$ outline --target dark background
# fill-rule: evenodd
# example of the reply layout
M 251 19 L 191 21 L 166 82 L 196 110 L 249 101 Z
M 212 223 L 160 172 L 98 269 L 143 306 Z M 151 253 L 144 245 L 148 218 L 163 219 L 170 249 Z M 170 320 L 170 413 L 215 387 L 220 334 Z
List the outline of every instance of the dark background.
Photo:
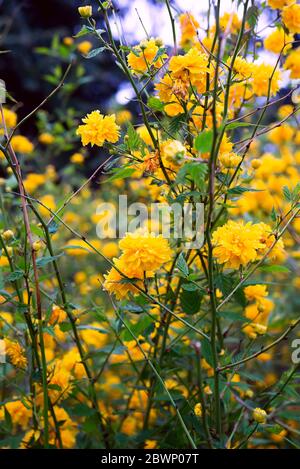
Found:
M 85 2 L 70 0 L 0 0 L 0 50 L 9 52 L 0 54 L 0 78 L 5 81 L 7 90 L 18 103 L 18 111 L 19 119 L 27 114 L 48 95 L 54 86 L 44 80 L 44 75 L 52 72 L 53 68 L 59 64 L 65 69 L 68 64 L 69 60 L 62 61 L 36 52 L 36 47 L 49 47 L 54 36 L 58 35 L 60 39 L 66 36 L 73 36 L 79 31 L 83 23 L 80 19 L 77 8 Z M 113 57 L 106 52 L 89 61 L 75 54 L 74 69 L 77 61 L 82 62 L 91 80 L 88 85 L 82 85 L 73 92 L 71 102 L 72 106 L 82 114 L 100 106 L 105 108 L 123 80 L 122 72 L 115 66 Z M 60 97 L 56 96 L 47 102 L 43 108 L 51 112 L 57 108 L 58 101 L 61 107 Z M 23 126 L 23 131 L 32 134 L 34 121 L 29 121 Z M 79 41 L 90 40 L 94 43 L 94 39 L 86 36 Z M 93 4 L 96 12 L 96 2 L 88 2 Z

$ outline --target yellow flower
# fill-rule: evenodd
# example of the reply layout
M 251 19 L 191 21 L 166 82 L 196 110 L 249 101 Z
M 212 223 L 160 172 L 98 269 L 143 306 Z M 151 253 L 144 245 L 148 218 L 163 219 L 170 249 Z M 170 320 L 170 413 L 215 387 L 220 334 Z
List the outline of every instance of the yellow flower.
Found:
M 200 26 L 200 25 L 193 15 L 189 12 L 188 13 L 184 13 L 180 15 L 179 20 L 180 24 L 181 36 L 180 43 L 182 47 L 188 46 L 190 41 L 193 41 L 197 35 L 197 30 Z
M 134 46 L 133 50 L 128 54 L 127 59 L 129 67 L 137 74 L 146 72 L 152 65 L 157 68 L 161 67 L 163 63 L 163 59 L 167 57 L 166 53 L 162 55 L 155 61 L 154 60 L 159 50 L 159 46 L 157 40 L 152 38 L 142 42 L 138 45 Z
M 46 178 L 45 175 L 33 173 L 29 173 L 25 179 L 24 182 L 24 186 L 27 192 L 28 191 L 29 193 L 33 193 L 38 187 L 42 185 L 46 182 Z
M 66 319 L 67 315 L 65 311 L 63 309 L 56 305 L 53 305 L 51 315 L 49 319 L 49 323 L 52 325 L 54 324 L 63 322 Z
M 241 26 L 241 21 L 236 13 L 225 13 L 220 19 L 220 26 L 223 31 L 224 31 L 228 29 L 230 33 L 234 34 L 238 34 L 240 30 Z
M 295 3 L 294 3 L 284 7 L 282 11 L 282 20 L 283 22 L 290 32 L 296 34 L 300 33 L 300 5 Z
M 298 47 L 298 48 L 291 51 L 288 56 L 284 64 L 284 69 L 290 70 L 290 77 L 294 79 L 296 79 L 300 78 L 300 47 Z
M 87 41 L 83 41 L 79 43 L 78 42 L 77 49 L 81 54 L 86 55 L 89 53 L 92 48 L 93 47 L 91 42 L 86 40 Z
M 219 160 L 222 166 L 227 169 L 236 169 L 239 164 L 241 163 L 242 159 L 242 157 L 233 152 L 228 152 L 230 153 L 224 153 L 220 155 Z
M 92 7 L 91 5 L 88 5 L 84 6 L 78 7 L 78 11 L 81 17 L 86 18 L 90 18 L 88 17 L 92 16 Z
M 34 147 L 27 137 L 21 135 L 17 135 L 12 137 L 11 142 L 12 148 L 13 146 L 14 151 L 26 154 L 31 154 L 34 148 Z
M 290 4 L 290 0 L 268 0 L 268 4 L 271 8 L 276 9 L 281 9 L 287 5 L 289 2 Z
M 40 202 L 44 204 L 45 206 L 39 205 L 39 210 L 42 216 L 43 215 L 45 217 L 51 217 L 51 213 L 48 209 L 48 208 L 53 212 L 55 211 L 56 207 L 55 199 L 54 198 L 52 194 L 48 194 L 46 195 L 45 195 L 40 198 Z
M 104 275 L 105 281 L 103 285 L 104 289 L 110 293 L 112 293 L 120 300 L 126 297 L 130 291 L 132 294 L 138 294 L 139 292 L 137 288 L 126 277 L 130 278 L 129 279 L 138 278 L 139 273 L 137 272 L 133 272 L 127 268 L 127 264 L 124 263 L 124 259 L 113 259 L 114 265 L 127 277 L 122 276 L 113 266 L 108 273 Z M 136 283 L 139 288 L 142 288 L 143 284 L 141 280 L 136 282 Z M 141 279 L 143 278 L 142 274 L 139 278 Z
M 3 108 L 4 120 L 7 128 L 12 128 L 16 126 L 17 122 L 17 114 L 14 112 L 6 108 Z M 0 113 L 0 134 L 3 134 L 4 130 L 3 129 L 2 115 Z
M 241 80 L 246 79 L 250 77 L 252 73 L 252 64 L 247 62 L 243 57 L 239 56 L 237 56 L 234 61 L 233 67 L 233 71 L 236 75 L 236 78 L 243 79 Z M 229 57 L 226 62 L 228 66 L 231 66 L 232 58 L 233 57 Z
M 103 246 L 102 251 L 103 255 L 109 258 L 116 257 L 114 256 L 118 255 L 119 249 L 116 243 L 112 241 L 107 243 Z
M 79 165 L 83 164 L 84 160 L 84 156 L 80 153 L 75 153 L 71 155 L 70 160 L 73 164 L 79 164 Z
M 189 50 L 185 55 L 181 55 L 173 56 L 170 61 L 169 65 L 169 69 L 172 74 L 172 77 L 186 81 L 191 80 L 191 83 L 198 87 L 197 85 L 204 82 L 206 78 L 206 74 L 209 72 L 208 63 L 208 55 L 201 53 L 198 49 L 194 47 Z
M 252 81 L 251 81 L 254 94 L 258 96 L 267 96 L 269 88 L 270 86 L 270 96 L 274 95 L 278 92 L 279 88 L 278 82 L 280 78 L 280 70 L 274 70 L 274 66 L 267 64 L 261 63 L 263 64 L 254 64 L 252 71 Z M 271 79 L 271 84 L 269 83 Z
M 261 166 L 262 163 L 261 160 L 260 160 L 256 158 L 252 160 L 251 163 L 252 168 L 256 170 L 257 169 Z
M 144 124 L 136 129 L 136 131 L 143 141 L 148 145 L 152 147 L 154 146 L 153 143 L 152 139 L 147 127 Z M 152 131 L 154 135 L 155 138 L 157 138 L 161 135 L 158 133 L 153 128 Z
M 64 45 L 69 46 L 71 46 L 74 42 L 73 38 L 71 37 L 64 37 L 63 40 Z
M 260 231 L 260 240 L 263 246 L 264 247 L 259 249 L 259 256 L 265 255 L 271 247 L 275 241 L 275 237 L 272 228 L 267 224 L 262 222 L 256 225 Z M 276 243 L 268 255 L 268 258 L 272 260 L 281 261 L 285 259 L 286 255 L 284 249 L 284 243 L 281 237 Z
M 105 142 L 109 142 L 114 143 L 118 141 L 119 137 L 119 131 L 120 127 L 116 123 L 114 114 L 106 116 L 102 115 L 99 110 L 95 110 L 82 119 L 84 125 L 80 125 L 77 130 L 76 134 L 81 136 L 83 146 L 90 144 L 92 145 L 103 146 Z
M 102 331 L 101 327 L 101 323 L 93 322 L 87 326 L 86 329 L 81 329 L 80 334 L 83 340 L 86 344 L 94 347 L 98 349 L 100 349 L 107 343 L 108 337 L 106 333 Z
M 287 35 L 283 28 L 276 28 L 264 41 L 264 45 L 265 49 L 269 51 L 278 54 L 282 53 L 285 55 L 292 46 L 293 39 L 293 35 Z M 286 46 L 284 45 L 287 44 Z
M 279 145 L 290 142 L 292 140 L 294 133 L 294 128 L 287 124 L 283 124 L 277 127 L 276 127 L 269 132 L 269 137 L 270 141 Z
M 14 239 L 14 232 L 11 230 L 5 230 L 2 235 L 3 240 L 8 241 L 12 239 L 13 237 Z
M 40 134 L 39 138 L 39 142 L 45 145 L 49 145 L 53 143 L 55 139 L 53 135 L 49 133 L 45 132 L 41 134 Z
M 247 300 L 250 301 L 254 301 L 254 300 L 258 301 L 262 298 L 267 296 L 268 294 L 266 285 L 262 285 L 256 284 L 258 285 L 250 285 L 246 287 L 245 286 L 244 292 Z
M 149 272 L 158 270 L 165 262 L 170 261 L 172 253 L 168 241 L 161 236 L 155 236 L 154 234 L 146 232 L 142 234 L 142 233 L 138 231 L 134 233 L 128 233 L 124 238 L 120 240 L 119 245 L 120 248 L 123 252 L 121 259 L 126 266 L 128 272 L 129 270 L 133 275 L 137 273 L 142 276 L 144 272 L 150 271 Z
M 252 415 L 254 420 L 258 423 L 263 424 L 265 424 L 267 420 L 267 415 L 266 411 L 260 408 L 255 408 Z
M 26 368 L 27 364 L 27 359 L 25 355 L 25 351 L 24 349 L 18 342 L 9 340 L 11 339 L 4 339 L 5 345 L 5 349 L 6 353 L 10 360 L 13 365 L 17 367 L 22 369 Z
M 133 117 L 131 112 L 128 110 L 124 109 L 119 111 L 116 113 L 116 122 L 118 125 L 122 125 L 127 123 L 131 121 Z
M 201 403 L 197 403 L 194 407 L 194 412 L 197 417 L 201 417 L 202 415 L 202 407 Z
M 156 448 L 157 444 L 157 441 L 148 439 L 146 440 L 145 441 L 144 449 L 152 449 Z
M 18 424 L 23 430 L 27 429 L 29 421 L 32 416 L 32 410 L 26 407 L 21 400 L 16 400 L 14 401 L 6 402 L 5 405 L 1 406 L 0 413 L 0 420 L 4 420 L 5 416 L 4 407 L 5 407 L 11 417 L 13 424 L 17 426 Z
M 237 269 L 241 266 L 245 266 L 250 262 L 254 262 L 257 258 L 259 249 L 266 247 L 260 240 L 261 232 L 260 228 L 256 225 L 249 222 L 245 224 L 241 221 L 237 222 L 229 220 L 226 224 L 216 230 L 213 234 L 212 241 L 215 246 L 214 251 L 214 255 L 220 264 L 225 264 L 226 267 Z

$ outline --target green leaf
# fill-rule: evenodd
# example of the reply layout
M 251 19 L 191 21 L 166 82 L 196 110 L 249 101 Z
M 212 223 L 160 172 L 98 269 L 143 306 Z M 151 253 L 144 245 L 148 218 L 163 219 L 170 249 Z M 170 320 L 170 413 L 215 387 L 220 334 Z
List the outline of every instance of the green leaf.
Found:
M 91 416 L 95 414 L 96 410 L 87 406 L 87 405 L 82 404 L 78 404 L 72 407 L 72 414 L 83 417 Z
M 213 358 L 211 345 L 209 341 L 205 338 L 201 339 L 201 354 L 205 359 L 210 366 L 213 366 Z
M 245 317 L 238 313 L 230 311 L 219 311 L 218 314 L 218 316 L 223 317 L 221 318 L 227 319 L 231 321 L 237 321 L 246 322 L 247 320 Z
M 158 98 L 154 97 L 149 97 L 147 103 L 148 106 L 152 109 L 156 111 L 163 111 L 164 107 L 164 105 Z
M 262 190 L 250 188 L 251 187 L 237 186 L 228 190 L 228 194 L 231 195 L 239 195 L 246 192 L 261 192 Z
M 168 130 L 171 135 L 175 135 L 183 127 L 185 123 L 185 116 L 184 114 L 180 114 L 171 119 L 171 120 L 168 127 Z
M 189 268 L 187 262 L 186 264 L 185 256 L 183 252 L 181 252 L 176 262 L 176 266 L 185 277 L 187 277 L 189 273 Z
M 119 179 L 124 179 L 129 177 L 136 171 L 134 170 L 136 169 L 127 167 L 128 168 L 116 168 L 112 170 L 113 173 L 115 173 L 104 182 L 110 182 Z
M 92 50 L 86 55 L 84 55 L 85 60 L 86 59 L 89 59 L 94 57 L 103 52 L 107 48 L 103 47 L 99 47 L 101 48 L 97 48 Z
M 190 162 L 192 163 L 187 163 L 183 166 L 182 166 L 178 172 L 176 180 L 177 183 L 186 183 L 186 177 L 189 176 L 195 184 L 200 191 L 204 191 L 205 187 L 205 179 L 207 172 L 207 165 L 202 163 L 196 162 Z
M 9 282 L 13 282 L 23 277 L 24 273 L 24 272 L 20 270 L 17 270 L 13 272 L 8 275 L 7 280 Z
M 292 195 L 288 187 L 286 186 L 284 186 L 283 189 L 283 194 L 285 198 L 287 201 L 291 201 L 292 199 Z
M 290 273 L 290 271 L 286 266 L 278 265 L 264 265 L 266 266 L 262 266 L 258 267 L 264 272 L 269 273 Z
M 137 337 L 140 335 L 144 335 L 143 334 L 148 327 L 153 324 L 153 321 L 151 317 L 145 315 L 144 317 L 138 320 L 136 324 L 131 324 L 127 321 L 125 319 L 125 322 L 132 333 Z M 133 340 L 133 336 L 126 327 L 122 332 L 122 337 L 124 341 L 129 341 Z
M 57 259 L 63 255 L 64 255 L 64 253 L 60 253 L 60 254 L 53 256 L 46 256 L 39 258 L 38 258 L 36 263 L 38 267 L 43 267 Z
M 246 19 L 252 30 L 253 30 L 258 21 L 259 11 L 258 7 L 256 5 L 252 5 L 247 11 L 246 15 Z
M 231 291 L 232 291 L 234 282 L 232 278 L 228 275 L 222 274 L 220 272 L 220 274 L 216 276 L 215 280 L 216 286 L 222 293 L 224 297 L 228 296 Z
M 196 291 L 200 289 L 201 288 L 196 285 L 192 283 L 185 283 L 182 285 L 182 289 L 188 291 Z
M 138 150 L 142 147 L 144 146 L 144 142 L 136 131 L 131 123 L 129 121 L 127 128 L 127 135 L 128 139 L 127 141 L 127 145 L 130 151 L 134 151 Z
M 196 138 L 195 141 L 195 146 L 196 150 L 202 153 L 206 153 L 211 151 L 213 139 L 213 132 L 214 131 L 211 130 L 200 133 Z
M 12 419 L 10 414 L 6 407 L 4 406 L 5 423 L 7 431 L 10 433 L 11 432 L 13 427 L 12 423 Z
M 185 314 L 192 315 L 197 313 L 200 309 L 201 302 L 202 296 L 198 291 L 190 291 L 182 290 L 181 294 L 180 295 L 180 304 L 182 309 Z
M 230 123 L 226 125 L 226 130 L 232 130 L 239 127 L 249 127 L 249 123 L 241 122 L 232 122 L 234 123 Z
M 86 35 L 91 33 L 93 30 L 93 29 L 87 26 L 82 26 L 82 27 L 78 33 L 74 36 L 72 37 L 77 38 L 78 38 Z

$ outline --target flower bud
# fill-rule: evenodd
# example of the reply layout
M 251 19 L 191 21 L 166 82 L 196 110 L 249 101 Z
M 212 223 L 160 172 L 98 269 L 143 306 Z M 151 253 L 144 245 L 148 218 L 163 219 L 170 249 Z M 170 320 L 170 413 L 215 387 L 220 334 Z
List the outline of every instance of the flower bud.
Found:
M 11 240 L 14 236 L 14 232 L 11 230 L 7 230 L 3 232 L 2 237 L 5 241 L 7 241 Z
M 91 5 L 88 5 L 84 6 L 78 7 L 78 11 L 81 17 L 84 18 L 88 18 L 92 16 L 92 7 Z
M 267 329 L 268 328 L 264 325 L 260 324 L 256 323 L 258 324 L 254 324 L 254 328 L 256 332 L 260 335 L 264 335 L 266 333 Z
M 258 169 L 261 165 L 262 164 L 261 160 L 257 159 L 253 159 L 251 162 L 251 165 L 253 169 Z
M 260 408 L 255 408 L 252 415 L 254 420 L 258 423 L 263 424 L 265 424 L 267 420 L 267 415 L 266 411 Z
M 32 247 L 33 251 L 38 252 L 41 248 L 41 242 L 39 241 L 35 241 L 34 243 L 33 241 Z
M 197 417 L 201 417 L 202 415 L 202 407 L 201 403 L 197 403 L 194 408 L 194 412 Z

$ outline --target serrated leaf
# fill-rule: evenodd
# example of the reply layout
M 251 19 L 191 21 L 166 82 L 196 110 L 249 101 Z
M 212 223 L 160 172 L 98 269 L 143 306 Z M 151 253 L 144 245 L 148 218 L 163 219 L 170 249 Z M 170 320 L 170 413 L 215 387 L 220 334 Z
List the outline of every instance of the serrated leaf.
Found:
M 214 131 L 211 130 L 200 133 L 196 138 L 194 144 L 196 150 L 202 153 L 206 153 L 211 151 L 213 139 L 213 132 Z
M 197 291 L 190 291 L 182 290 L 181 294 L 180 295 L 180 304 L 182 309 L 185 314 L 191 315 L 195 314 L 199 312 L 201 303 L 202 295 Z
M 190 162 L 192 163 L 187 163 L 183 166 L 182 166 L 178 172 L 176 180 L 177 183 L 185 183 L 186 177 L 189 176 L 195 184 L 200 191 L 204 191 L 205 187 L 205 179 L 207 172 L 207 165 L 197 162 Z
M 163 111 L 164 107 L 164 105 L 158 98 L 154 97 L 149 97 L 147 103 L 148 106 L 152 109 L 156 111 Z
M 94 57 L 106 50 L 106 48 L 105 47 L 102 47 L 98 48 L 91 50 L 88 54 L 84 55 L 85 60 L 86 59 L 89 59 Z
M 213 366 L 213 358 L 211 345 L 209 341 L 205 338 L 204 338 L 202 339 L 201 340 L 201 354 L 210 366 Z
M 287 201 L 291 201 L 292 199 L 292 195 L 288 187 L 286 186 L 284 186 L 283 189 L 283 194 L 285 198 Z
M 144 143 L 143 141 L 130 122 L 129 121 L 127 128 L 127 137 L 128 137 L 127 141 L 127 145 L 130 151 L 134 151 L 139 150 L 143 145 L 144 147 Z
M 189 268 L 187 263 L 185 259 L 185 256 L 183 252 L 181 252 L 176 262 L 176 266 L 185 277 L 188 276 L 189 272 Z
M 79 32 L 75 35 L 72 37 L 77 38 L 78 38 L 86 35 L 91 33 L 93 30 L 93 29 L 87 26 L 82 26 L 82 27 Z
M 241 186 L 238 186 L 231 188 L 228 190 L 228 194 L 231 195 L 239 195 L 246 192 L 261 192 L 262 190 L 250 188 L 250 187 Z
M 43 267 L 57 259 L 63 255 L 63 253 L 60 253 L 60 254 L 53 256 L 46 256 L 39 258 L 38 258 L 36 263 L 38 267 Z
M 20 270 L 16 270 L 16 271 L 10 273 L 7 278 L 6 280 L 9 282 L 13 282 L 23 277 L 24 273 L 24 272 Z
M 135 171 L 135 169 L 133 168 L 128 167 L 126 168 L 116 168 L 111 172 L 115 173 L 104 182 L 109 182 L 120 179 L 124 179 L 130 177 Z

